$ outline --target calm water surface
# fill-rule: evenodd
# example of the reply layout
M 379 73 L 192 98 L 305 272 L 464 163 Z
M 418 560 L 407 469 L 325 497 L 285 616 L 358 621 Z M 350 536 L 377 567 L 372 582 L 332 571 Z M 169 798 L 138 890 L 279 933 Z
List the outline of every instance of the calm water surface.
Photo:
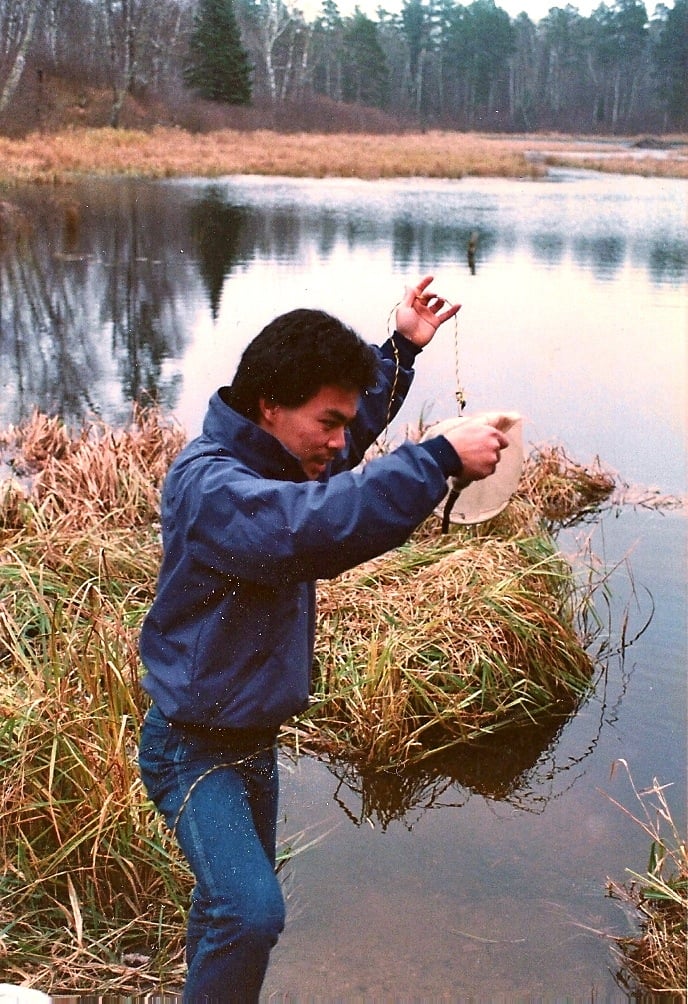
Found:
M 686 494 L 686 354 L 688 263 L 687 183 L 560 172 L 545 182 L 490 181 L 378 183 L 237 178 L 162 183 L 90 182 L 61 189 L 12 191 L 33 226 L 16 253 L 7 245 L 0 255 L 0 426 L 21 419 L 37 406 L 77 422 L 94 413 L 114 423 L 126 418 L 132 399 L 156 399 L 195 435 L 213 389 L 230 378 L 242 348 L 273 315 L 296 306 L 319 306 L 338 314 L 371 341 L 381 340 L 405 283 L 432 272 L 439 290 L 462 304 L 457 332 L 444 330 L 423 355 L 404 419 L 454 414 L 457 379 L 472 409 L 515 408 L 525 416 L 529 443 L 560 442 L 574 459 L 587 463 L 597 456 L 626 482 L 677 495 Z M 264 998 L 367 999 L 623 999 L 608 944 L 596 931 L 628 932 L 631 920 L 604 895 L 606 877 L 624 880 L 626 867 L 643 871 L 650 847 L 638 826 L 610 802 L 608 794 L 638 811 L 628 779 L 611 765 L 624 757 L 639 788 L 657 778 L 672 785 L 670 803 L 685 826 L 687 625 L 686 520 L 684 512 L 625 506 L 561 537 L 562 548 L 575 553 L 589 537 L 594 553 L 609 567 L 628 557 L 612 576 L 611 634 L 618 632 L 625 610 L 637 630 L 655 605 L 653 621 L 622 658 L 612 658 L 594 696 L 570 719 L 509 737 L 468 757 L 453 756 L 440 772 L 375 782 L 311 760 L 283 761 L 282 835 L 323 837 L 288 867 L 289 923 L 269 971 Z M 472 232 L 479 234 L 473 269 L 465 251 Z

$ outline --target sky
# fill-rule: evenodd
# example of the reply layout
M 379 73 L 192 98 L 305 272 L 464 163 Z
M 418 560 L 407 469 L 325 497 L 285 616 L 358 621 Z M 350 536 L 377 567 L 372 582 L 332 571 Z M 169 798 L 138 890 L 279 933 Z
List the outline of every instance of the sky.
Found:
M 524 9 L 534 23 L 547 15 L 551 7 L 566 7 L 568 0 L 495 0 L 496 5 L 507 12 L 513 19 Z M 402 0 L 337 0 L 337 5 L 342 15 L 349 16 L 357 5 L 366 14 L 375 20 L 377 8 L 381 6 L 391 12 L 401 10 Z M 583 16 L 587 16 L 599 6 L 600 0 L 570 0 L 572 6 L 576 7 Z M 307 18 L 316 17 L 321 7 L 320 0 L 304 0 L 293 4 L 302 8 Z M 654 8 L 652 0 L 646 0 L 646 6 L 650 14 Z M 612 6 L 613 0 L 605 0 L 608 6 Z M 467 5 L 471 0 L 462 0 Z
M 587 17 L 603 2 L 609 7 L 614 5 L 615 0 L 564 0 L 495 0 L 495 5 L 506 11 L 512 19 L 524 10 L 535 24 L 546 16 L 553 7 L 565 8 L 569 2 L 582 16 Z M 380 6 L 391 12 L 397 12 L 401 9 L 403 0 L 336 0 L 341 15 L 349 17 L 357 6 L 373 20 L 377 20 L 376 13 Z M 288 0 L 287 5 L 301 9 L 308 20 L 314 20 L 321 10 L 322 0 Z M 668 8 L 672 8 L 675 0 L 644 0 L 648 16 L 652 17 L 656 7 L 660 2 L 665 3 Z M 456 0 L 465 5 L 469 5 L 472 0 Z

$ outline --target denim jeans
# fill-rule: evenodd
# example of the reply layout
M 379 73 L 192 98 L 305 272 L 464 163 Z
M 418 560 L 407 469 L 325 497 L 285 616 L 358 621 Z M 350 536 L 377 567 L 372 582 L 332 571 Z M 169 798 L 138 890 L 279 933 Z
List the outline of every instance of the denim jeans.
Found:
M 257 1002 L 271 951 L 283 929 L 285 916 L 284 902 L 275 867 L 278 784 L 275 736 L 268 737 L 266 746 L 254 736 L 239 740 L 225 730 L 190 728 L 169 722 L 154 705 L 147 714 L 140 738 L 139 769 L 149 795 L 172 829 L 197 881 L 191 899 L 187 930 L 186 954 L 188 971 L 183 1004 L 220 1004 Z

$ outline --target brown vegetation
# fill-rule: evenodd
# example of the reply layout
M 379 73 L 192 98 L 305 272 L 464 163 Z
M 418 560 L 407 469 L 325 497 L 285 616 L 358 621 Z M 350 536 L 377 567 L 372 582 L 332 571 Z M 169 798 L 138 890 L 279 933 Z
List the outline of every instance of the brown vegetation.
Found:
M 551 524 L 562 525 L 571 520 L 580 520 L 585 514 L 596 511 L 603 502 L 609 498 L 615 487 L 615 480 L 611 473 L 603 468 L 598 457 L 591 465 L 582 465 L 569 457 L 563 447 L 554 445 L 534 449 L 526 463 L 519 486 L 519 495 L 532 501 L 541 517 Z
M 669 785 L 661 784 L 656 778 L 648 789 L 640 791 L 636 788 L 625 760 L 619 760 L 613 767 L 622 766 L 628 775 L 641 812 L 636 816 L 614 799 L 611 800 L 643 830 L 651 842 L 647 867 L 644 874 L 627 869 L 630 879 L 624 883 L 608 880 L 609 896 L 634 909 L 641 930 L 633 935 L 613 938 L 621 966 L 617 979 L 635 1000 L 649 1000 L 648 994 L 672 1001 L 685 1001 L 685 989 L 688 984 L 688 845 L 672 815 L 667 796 Z
M 281 134 L 264 130 L 244 132 L 228 130 L 197 135 L 174 129 L 156 128 L 150 132 L 123 130 L 76 130 L 53 134 L 35 134 L 21 140 L 0 139 L 0 170 L 6 181 L 56 182 L 77 173 L 124 174 L 152 177 L 256 174 L 313 177 L 335 176 L 369 178 L 408 176 L 460 178 L 467 175 L 536 176 L 544 174 L 544 167 L 528 162 L 526 141 L 498 139 L 471 134 L 433 133 L 412 136 L 364 135 Z
M 552 162 L 573 166 L 665 176 L 688 177 L 688 144 L 679 140 L 661 156 L 629 157 L 627 144 L 617 140 L 614 145 L 602 143 L 606 159 L 600 160 L 596 145 L 562 137 L 512 136 L 433 131 L 422 133 L 367 133 L 280 132 L 268 129 L 222 129 L 197 134 L 177 128 L 157 126 L 152 129 L 73 128 L 54 133 L 35 133 L 18 140 L 0 136 L 0 184 L 23 182 L 56 183 L 80 174 L 127 175 L 154 178 L 181 176 L 217 176 L 237 174 L 276 175 L 298 177 L 355 177 L 365 179 L 401 177 L 463 178 L 469 176 L 523 178 L 543 177 Z
M 156 126 L 179 129 L 193 133 L 206 133 L 225 129 L 243 131 L 271 129 L 281 132 L 351 133 L 392 133 L 404 131 L 404 119 L 375 108 L 335 101 L 322 95 L 305 94 L 298 101 L 288 100 L 275 105 L 259 98 L 247 106 L 204 100 L 188 89 L 179 86 L 164 94 L 142 93 L 126 93 L 117 124 L 123 128 L 149 131 Z M 0 133 L 17 139 L 34 132 L 53 133 L 71 129 L 98 129 L 110 126 L 113 100 L 112 88 L 98 87 L 81 80 L 45 73 L 39 80 L 35 75 L 25 74 L 12 104 L 12 114 L 0 118 Z

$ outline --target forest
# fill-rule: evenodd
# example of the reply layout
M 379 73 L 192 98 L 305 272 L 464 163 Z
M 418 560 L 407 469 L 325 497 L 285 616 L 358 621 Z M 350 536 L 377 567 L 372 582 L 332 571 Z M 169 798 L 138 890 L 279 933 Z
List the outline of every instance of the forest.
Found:
M 357 120 L 379 131 L 432 128 L 508 132 L 544 130 L 604 135 L 664 134 L 684 130 L 688 122 L 688 0 L 656 5 L 651 14 L 641 0 L 602 3 L 587 17 L 572 5 L 554 7 L 536 24 L 524 12 L 513 18 L 493 0 L 475 0 L 466 6 L 451 0 L 403 0 L 393 13 L 380 6 L 372 18 L 358 8 L 343 16 L 335 0 L 325 0 L 310 21 L 298 5 L 278 0 L 37 0 L 0 0 L 0 131 L 13 134 L 70 123 L 127 125 L 126 108 L 154 109 L 154 121 L 199 130 L 226 124 L 253 127 L 332 129 Z M 104 121 L 92 120 L 96 103 Z

